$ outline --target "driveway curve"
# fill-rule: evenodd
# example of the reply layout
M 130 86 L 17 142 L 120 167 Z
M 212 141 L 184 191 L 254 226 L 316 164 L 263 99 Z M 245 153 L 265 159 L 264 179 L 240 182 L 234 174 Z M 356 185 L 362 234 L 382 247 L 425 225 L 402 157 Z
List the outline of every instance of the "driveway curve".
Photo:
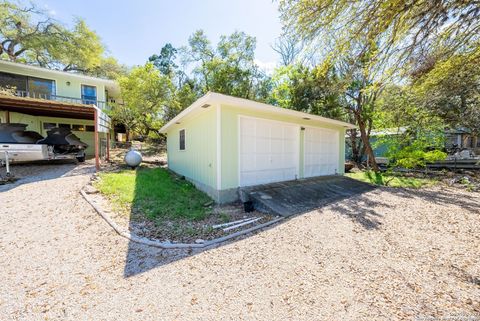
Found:
M 433 188 L 419 191 L 381 188 L 290 219 L 269 229 L 212 249 L 200 251 L 164 250 L 132 244 L 118 235 L 91 209 L 78 192 L 89 180 L 94 168 L 89 164 L 80 166 L 64 165 L 13 168 L 27 176 L 15 184 L 0 186 L 0 320 L 405 320 L 434 317 L 480 316 L 480 259 L 477 252 L 480 247 L 480 198 L 478 194 L 443 188 Z

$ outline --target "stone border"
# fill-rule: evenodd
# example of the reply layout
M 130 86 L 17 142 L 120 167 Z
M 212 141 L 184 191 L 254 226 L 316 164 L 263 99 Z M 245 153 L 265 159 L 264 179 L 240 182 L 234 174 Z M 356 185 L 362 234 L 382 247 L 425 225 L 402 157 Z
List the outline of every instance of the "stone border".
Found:
M 79 191 L 83 197 L 95 210 L 114 230 L 118 234 L 123 237 L 128 239 L 133 242 L 164 249 L 177 249 L 200 248 L 204 248 L 221 243 L 234 238 L 240 236 L 250 233 L 276 223 L 284 219 L 284 217 L 277 218 L 262 224 L 243 230 L 218 238 L 207 241 L 203 243 L 180 243 L 162 242 L 157 240 L 153 240 L 145 237 L 141 237 L 123 229 L 115 223 L 111 217 L 105 213 L 102 209 L 93 202 L 83 188 Z

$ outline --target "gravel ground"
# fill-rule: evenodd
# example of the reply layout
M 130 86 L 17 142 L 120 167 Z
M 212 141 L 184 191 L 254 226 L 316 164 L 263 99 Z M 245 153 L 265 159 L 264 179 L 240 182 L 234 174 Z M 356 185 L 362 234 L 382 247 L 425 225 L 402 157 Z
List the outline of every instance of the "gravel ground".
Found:
M 480 241 L 479 194 L 438 187 L 420 191 L 382 188 L 288 220 L 269 229 L 219 247 L 198 252 L 161 250 L 133 244 L 115 234 L 107 224 L 88 206 L 79 193 L 80 188 L 89 181 L 90 164 L 80 165 L 34 166 L 22 170 L 31 176 L 12 185 L 0 186 L 0 320 L 370 320 L 476 320 L 480 320 Z

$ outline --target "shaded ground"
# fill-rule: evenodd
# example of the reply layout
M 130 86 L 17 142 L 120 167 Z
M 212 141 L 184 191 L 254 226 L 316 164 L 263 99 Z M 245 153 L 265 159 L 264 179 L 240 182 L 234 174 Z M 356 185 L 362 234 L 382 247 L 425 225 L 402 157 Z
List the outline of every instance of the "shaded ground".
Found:
M 1 213 L 0 218 L 0 320 L 119 320 L 413 320 L 432 317 L 479 317 L 480 309 L 480 241 L 479 194 L 437 187 L 421 190 L 413 190 L 381 188 L 290 219 L 265 231 L 219 247 L 200 252 L 166 251 L 132 244 L 120 237 L 86 204 L 77 191 L 89 180 L 89 175 L 68 176 L 71 170 L 78 171 L 72 164 L 57 173 L 50 172 L 48 178 L 37 182 L 32 179 L 8 188 L 0 186 Z M 124 277 L 125 268 L 133 272 L 130 277 Z

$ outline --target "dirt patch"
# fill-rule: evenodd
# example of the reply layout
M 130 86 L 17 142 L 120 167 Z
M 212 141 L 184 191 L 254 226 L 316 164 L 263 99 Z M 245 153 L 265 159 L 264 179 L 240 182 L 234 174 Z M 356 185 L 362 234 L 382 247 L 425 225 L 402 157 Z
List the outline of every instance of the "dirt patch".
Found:
M 99 192 L 90 182 L 85 189 L 90 198 L 97 204 L 120 226 L 138 236 L 160 241 L 164 242 L 179 243 L 201 243 L 237 232 L 241 230 L 263 224 L 279 217 L 262 213 L 257 211 L 245 212 L 243 204 L 239 202 L 226 205 L 220 205 L 210 202 L 204 205 L 210 213 L 205 219 L 199 220 L 195 220 L 177 219 L 173 220 L 163 219 L 156 221 L 148 218 L 139 210 L 133 209 L 129 212 L 115 209 L 110 200 Z M 234 222 L 238 223 L 225 226 L 215 226 Z M 235 228 L 234 226 L 245 223 L 245 224 Z M 93 181 L 99 178 L 93 176 Z M 250 223 L 246 222 L 250 220 L 255 220 Z
M 150 239 L 175 243 L 198 243 L 221 237 L 268 222 L 276 218 L 275 216 L 262 213 L 256 211 L 245 213 L 243 204 L 239 202 L 226 205 L 218 205 L 208 201 L 205 206 L 210 213 L 205 219 L 197 220 L 177 219 L 173 220 L 163 219 L 157 221 L 149 218 L 140 210 L 135 208 L 130 208 L 125 211 L 114 207 L 108 197 L 99 193 L 91 183 L 87 189 L 91 195 L 109 214 L 116 223 L 137 236 L 146 237 Z M 165 150 L 160 146 L 134 144 L 134 148 L 142 152 L 143 161 L 141 167 L 153 169 L 158 167 L 167 168 Z M 114 173 L 130 169 L 123 163 L 123 157 L 128 150 L 124 148 L 111 149 L 111 161 L 102 165 L 102 171 Z M 256 219 L 251 223 L 230 230 L 230 226 L 213 228 L 217 225 L 247 219 Z M 98 175 L 94 176 L 93 180 L 99 179 Z M 223 228 L 229 228 L 226 232 Z

